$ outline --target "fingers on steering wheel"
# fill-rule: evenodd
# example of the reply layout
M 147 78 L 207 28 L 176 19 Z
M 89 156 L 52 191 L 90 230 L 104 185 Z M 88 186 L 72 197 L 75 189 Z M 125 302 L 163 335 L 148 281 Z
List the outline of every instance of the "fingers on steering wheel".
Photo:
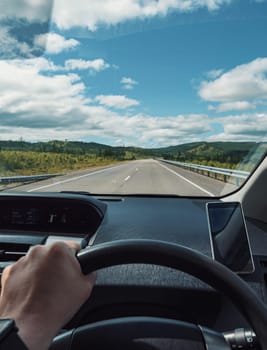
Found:
M 71 250 L 74 254 L 78 253 L 81 249 L 81 245 L 77 242 L 71 241 L 64 241 L 64 242 Z

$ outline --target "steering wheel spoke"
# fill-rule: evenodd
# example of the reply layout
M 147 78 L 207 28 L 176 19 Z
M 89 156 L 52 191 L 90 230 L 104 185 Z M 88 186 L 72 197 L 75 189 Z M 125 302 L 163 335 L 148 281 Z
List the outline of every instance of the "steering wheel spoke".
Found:
M 213 287 L 227 296 L 243 315 L 250 325 L 252 330 L 256 333 L 258 342 L 262 350 L 267 349 L 267 307 L 257 296 L 251 288 L 238 276 L 221 264 L 191 249 L 176 244 L 153 240 L 125 240 L 105 243 L 93 246 L 78 253 L 77 258 L 80 263 L 82 271 L 86 274 L 101 268 L 117 265 L 133 263 L 145 263 L 166 266 L 188 273 Z M 140 339 L 155 339 L 155 334 L 161 340 L 165 339 L 178 340 L 185 339 L 185 333 L 190 341 L 201 339 L 209 350 L 229 350 L 230 346 L 222 335 L 211 330 L 182 322 L 168 319 L 146 318 L 130 318 L 116 319 L 94 323 L 78 328 L 72 333 L 67 332 L 65 337 L 71 339 L 73 347 L 68 349 L 82 349 L 82 343 L 87 341 L 86 350 L 91 343 L 94 350 L 103 349 L 103 345 L 119 348 L 123 341 L 133 340 Z M 131 349 L 158 349 L 152 345 L 148 347 L 137 347 Z M 135 338 L 124 339 L 126 335 L 134 335 Z M 129 350 L 129 341 L 123 348 Z M 164 335 L 174 335 L 168 339 Z M 169 346 L 161 349 L 174 349 Z
M 149 349 L 157 349 L 161 350 L 172 349 L 187 349 L 202 350 L 206 349 L 221 350 L 229 350 L 230 348 L 222 334 L 211 330 L 207 328 L 203 328 L 190 323 L 169 319 L 153 317 L 122 317 L 98 322 L 80 327 L 68 333 L 64 336 L 60 336 L 55 339 L 50 350 L 58 350 L 64 347 L 73 350 L 87 350 L 89 346 L 96 350 L 105 349 L 113 344 L 118 349 L 136 350 Z

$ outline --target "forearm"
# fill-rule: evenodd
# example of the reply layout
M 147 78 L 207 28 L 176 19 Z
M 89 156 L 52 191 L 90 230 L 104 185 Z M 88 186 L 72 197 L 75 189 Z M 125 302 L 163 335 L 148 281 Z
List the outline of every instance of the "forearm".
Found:
M 25 322 L 16 322 L 17 325 L 19 330 L 18 334 L 29 350 L 47 350 L 56 334 L 54 330 L 50 330 L 47 326 L 38 326 Z
M 44 325 L 42 320 L 34 318 L 32 315 L 28 314 L 26 315 L 22 313 L 18 312 L 10 312 L 5 310 L 1 307 L 0 314 L 0 319 L 10 319 L 15 321 L 16 327 L 18 330 L 18 336 L 29 350 L 47 350 L 57 332 L 54 326 L 48 325 Z M 5 349 L 4 344 L 0 343 L 0 349 Z M 7 350 L 11 349 L 7 345 Z

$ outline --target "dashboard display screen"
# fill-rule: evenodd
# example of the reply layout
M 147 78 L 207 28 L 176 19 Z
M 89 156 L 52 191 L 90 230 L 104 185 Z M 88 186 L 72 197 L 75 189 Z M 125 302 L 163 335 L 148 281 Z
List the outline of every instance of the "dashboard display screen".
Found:
M 39 224 L 40 220 L 40 211 L 36 208 L 12 208 L 9 213 L 10 217 L 10 221 L 12 225 L 35 225 Z
M 0 231 L 6 232 L 7 230 L 16 231 L 55 233 L 70 233 L 86 235 L 93 235 L 99 226 L 103 218 L 105 208 L 104 203 L 93 202 L 90 198 L 79 196 L 63 194 L 52 196 L 47 195 L 43 197 L 26 195 L 20 196 L 8 196 L 6 195 L 0 196 Z
M 212 202 L 207 204 L 208 219 L 212 253 L 213 258 L 226 266 L 233 271 L 239 273 L 252 273 L 254 270 L 254 266 L 248 235 L 242 210 L 240 203 L 236 202 L 224 203 L 218 203 Z

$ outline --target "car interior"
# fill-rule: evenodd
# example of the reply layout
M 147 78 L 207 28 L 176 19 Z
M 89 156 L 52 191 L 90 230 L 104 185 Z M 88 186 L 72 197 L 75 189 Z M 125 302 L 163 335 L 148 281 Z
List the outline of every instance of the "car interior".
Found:
M 155 350 L 188 349 L 210 350 L 237 349 L 267 349 L 267 164 L 264 125 L 259 137 L 253 139 L 263 150 L 245 180 L 237 186 L 215 179 L 211 180 L 216 188 L 225 186 L 226 190 L 214 195 L 172 192 L 132 191 L 106 191 L 104 182 L 102 191 L 84 186 L 74 186 L 69 173 L 47 179 L 31 179 L 29 183 L 17 179 L 16 185 L 1 188 L 0 197 L 0 274 L 7 266 L 25 256 L 31 247 L 37 245 L 48 245 L 57 241 L 73 240 L 80 243 L 82 248 L 77 257 L 84 275 L 97 270 L 97 280 L 91 296 L 68 324 L 64 326 L 51 345 L 50 350 L 121 349 Z M 94 22 L 91 17 L 86 29 L 77 29 L 79 17 L 71 17 L 72 24 L 80 41 L 90 38 L 96 27 L 105 21 L 113 4 L 109 4 L 107 12 Z M 108 24 L 109 29 L 116 27 L 109 38 L 100 30 L 101 44 L 117 35 L 124 40 L 123 24 L 129 33 L 133 32 L 131 25 L 122 21 L 120 16 L 114 15 Z M 66 13 L 62 12 L 62 22 L 51 19 L 52 3 L 48 10 L 42 7 L 40 11 L 47 14 L 49 22 L 42 22 L 41 31 L 55 31 L 56 22 L 61 35 L 66 28 Z M 200 9 L 200 21 L 206 22 L 204 11 L 220 11 L 219 6 L 230 6 L 234 1 L 203 1 L 206 7 Z M 174 176 L 182 164 L 165 164 L 163 157 L 149 156 L 150 161 L 160 165 L 162 171 L 167 167 Z M 208 181 L 207 173 L 196 174 L 184 168 L 180 176 L 192 183 L 192 175 Z M 122 164 L 132 164 L 136 174 L 141 167 L 139 158 L 119 162 L 118 168 Z M 94 176 L 100 178 L 102 171 L 112 171 L 112 164 L 94 168 Z M 6 59 L 2 49 L 1 61 L 21 67 L 17 56 Z M 7 124 L 2 116 L 5 112 L 0 99 L 0 124 L 4 131 Z M 86 173 L 77 173 L 75 180 L 84 181 L 91 176 Z M 37 51 L 31 51 L 38 59 L 45 54 L 45 48 L 40 49 L 40 43 Z M 185 7 L 202 1 L 172 1 Z M 144 13 L 138 28 L 142 35 L 143 28 L 148 20 Z M 1 173 L 1 184 L 13 178 L 9 174 Z M 126 92 L 139 85 L 126 80 Z M 115 77 L 120 68 L 113 62 L 110 66 Z M 43 76 L 48 79 L 56 68 L 51 66 Z M 149 186 L 150 180 L 141 178 L 142 188 Z M 40 122 L 34 123 L 34 118 L 28 118 L 35 131 Z M 134 175 L 125 176 L 125 183 L 130 182 Z M 93 79 L 98 74 L 95 70 L 87 79 Z M 100 45 L 95 48 L 97 55 L 102 53 Z M 70 73 L 71 79 L 77 82 L 77 75 Z M 151 1 L 135 1 L 143 6 Z M 264 109 L 264 98 L 262 94 L 260 108 Z M 41 130 L 32 142 L 37 142 L 42 132 Z M 114 4 L 119 14 L 119 1 Z M 63 130 L 61 123 L 55 134 Z M 20 36 L 29 35 L 26 29 Z M 231 103 L 218 98 L 217 102 Z M 151 117 L 148 124 L 157 122 Z M 81 99 L 79 103 L 93 103 Z M 9 8 L 5 1 L 2 9 Z M 106 116 L 113 118 L 114 111 Z M 0 24 L 5 23 L 0 14 Z M 213 106 L 210 111 L 217 115 Z M 113 126 L 108 124 L 107 133 Z M 10 128 L 16 127 L 12 120 Z M 191 22 L 193 17 L 189 17 L 187 24 Z M 158 16 L 165 17 L 165 11 Z M 132 16 L 128 13 L 125 21 Z M 31 70 L 30 63 L 25 69 Z M 73 125 L 71 132 L 77 131 Z M 50 112 L 49 105 L 44 106 Z M 17 123 L 24 121 L 24 116 Z
M 77 256 L 85 273 L 98 269 L 97 280 L 92 296 L 73 319 L 55 340 L 52 349 L 70 348 L 88 349 L 91 343 L 102 348 L 111 343 L 135 349 L 165 349 L 209 346 L 213 348 L 230 347 L 227 342 L 223 343 L 217 334 L 225 334 L 233 338 L 232 347 L 239 346 L 250 348 L 250 337 L 255 343 L 264 345 L 266 334 L 266 292 L 267 271 L 265 205 L 267 164 L 266 157 L 245 184 L 236 192 L 221 198 L 184 198 L 164 196 L 159 197 L 139 196 L 93 196 L 89 194 L 57 193 L 1 193 L 1 266 L 2 270 L 10 261 L 15 261 L 25 254 L 31 246 L 38 244 L 48 244 L 57 240 L 77 240 L 85 247 Z M 231 272 L 213 260 L 210 239 L 207 203 L 216 203 L 219 207 L 227 203 L 238 203 L 242 205 L 249 238 L 254 268 L 246 271 Z M 254 331 L 259 339 L 254 339 Z

